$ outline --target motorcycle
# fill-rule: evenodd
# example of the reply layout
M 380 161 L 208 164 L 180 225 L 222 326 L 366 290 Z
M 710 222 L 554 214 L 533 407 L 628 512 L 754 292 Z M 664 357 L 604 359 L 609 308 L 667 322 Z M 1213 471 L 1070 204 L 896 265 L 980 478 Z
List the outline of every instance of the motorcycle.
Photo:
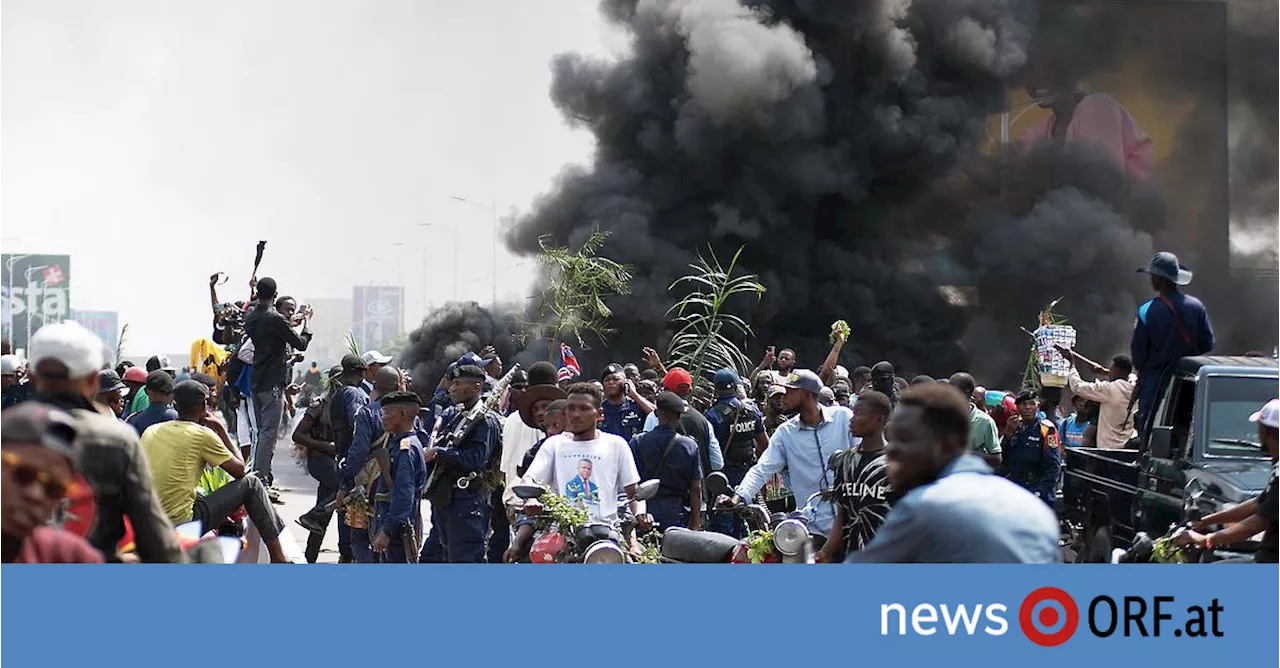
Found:
M 636 557 L 625 547 L 628 543 L 627 537 L 633 534 L 635 522 L 627 513 L 619 513 L 620 519 L 617 525 L 598 521 L 589 521 L 568 531 L 551 521 L 535 538 L 530 553 L 530 560 L 534 563 L 624 564 L 634 561 Z M 549 491 L 546 487 L 536 484 L 520 484 L 512 487 L 512 493 L 522 500 L 537 499 Z M 636 487 L 635 500 L 642 501 L 652 498 L 657 494 L 660 482 L 656 479 L 642 482 Z
M 724 534 L 678 528 L 667 529 L 663 534 L 661 548 L 662 561 L 668 563 L 814 563 L 813 540 L 808 530 L 808 517 L 812 504 L 822 496 L 820 491 L 809 497 L 801 509 L 788 513 L 770 513 L 763 505 L 741 503 L 734 506 L 709 508 L 710 513 L 730 512 L 742 515 L 750 531 L 748 537 L 740 540 Z M 726 475 L 716 471 L 706 478 L 705 484 L 711 500 L 732 493 Z M 757 559 L 752 559 L 753 550 Z

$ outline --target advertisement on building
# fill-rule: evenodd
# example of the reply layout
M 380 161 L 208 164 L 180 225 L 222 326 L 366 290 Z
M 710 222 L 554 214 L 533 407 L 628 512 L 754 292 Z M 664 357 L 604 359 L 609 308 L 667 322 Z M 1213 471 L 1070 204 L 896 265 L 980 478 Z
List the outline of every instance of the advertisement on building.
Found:
M 72 310 L 71 318 L 100 337 L 113 357 L 118 345 L 119 329 L 119 322 L 118 311 L 92 311 Z
M 70 259 L 68 255 L 21 254 L 4 254 L 0 259 L 0 278 L 2 285 L 0 292 L 0 323 L 3 327 L 3 339 L 10 342 L 16 349 L 26 349 L 31 334 L 45 324 L 69 319 L 71 315 L 69 288 L 70 284 Z
M 353 291 L 353 315 L 352 330 L 359 344 L 366 349 L 384 347 L 400 333 L 403 325 L 403 291 L 402 287 L 378 286 L 354 286 Z

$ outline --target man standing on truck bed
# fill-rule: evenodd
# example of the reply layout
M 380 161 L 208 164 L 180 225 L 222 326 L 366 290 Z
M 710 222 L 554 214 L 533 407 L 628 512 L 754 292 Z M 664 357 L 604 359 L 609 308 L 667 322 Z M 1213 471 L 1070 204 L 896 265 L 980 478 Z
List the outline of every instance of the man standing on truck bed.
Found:
M 1137 370 L 1137 425 L 1139 430 L 1143 429 L 1146 416 L 1153 406 L 1162 377 L 1168 368 L 1182 357 L 1206 354 L 1214 348 L 1214 336 L 1205 307 L 1197 298 L 1182 293 L 1178 288 L 1190 284 L 1193 273 L 1181 264 L 1173 253 L 1159 252 L 1152 259 L 1149 266 L 1136 271 L 1149 274 L 1152 288 L 1158 294 L 1139 307 L 1131 342 L 1132 361 Z
M 1206 516 L 1192 525 L 1194 530 L 1185 532 L 1179 536 L 1179 543 L 1183 545 L 1194 543 L 1206 549 L 1242 542 L 1260 532 L 1265 533 L 1253 560 L 1259 563 L 1277 563 L 1278 558 L 1277 525 L 1278 506 L 1276 464 L 1280 442 L 1280 399 L 1272 399 L 1257 412 L 1250 416 L 1250 421 L 1257 423 L 1260 443 L 1272 460 L 1272 471 L 1264 491 L 1257 497 L 1239 505 Z M 1217 524 L 1231 524 L 1225 528 L 1209 533 L 1203 533 L 1207 528 Z

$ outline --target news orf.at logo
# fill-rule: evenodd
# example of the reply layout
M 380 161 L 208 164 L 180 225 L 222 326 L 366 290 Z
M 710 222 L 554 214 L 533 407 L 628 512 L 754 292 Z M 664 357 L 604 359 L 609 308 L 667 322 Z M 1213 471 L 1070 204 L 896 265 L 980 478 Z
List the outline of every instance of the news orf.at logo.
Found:
M 1065 590 L 1054 587 L 1041 587 L 1030 592 L 1018 605 L 1018 627 L 1029 641 L 1041 647 L 1057 647 L 1071 640 L 1082 623 L 1086 623 L 1089 634 L 1100 639 L 1138 637 L 1202 638 L 1224 636 L 1219 624 L 1223 607 L 1215 597 L 1206 605 L 1195 604 L 1184 607 L 1185 613 L 1179 616 L 1174 596 L 1124 596 L 1094 595 L 1083 608 Z M 1013 607 L 997 601 L 973 603 L 921 603 L 909 606 L 898 603 L 882 604 L 880 608 L 880 635 L 917 636 L 1005 636 L 1009 629 L 1008 614 Z
M 1024 634 L 1029 640 L 1038 645 L 1049 647 L 1060 645 L 1070 639 L 1077 629 L 1079 621 L 1079 611 L 1074 600 L 1063 590 L 1052 587 L 1042 587 L 1032 592 L 1023 601 L 1019 610 L 1019 624 Z

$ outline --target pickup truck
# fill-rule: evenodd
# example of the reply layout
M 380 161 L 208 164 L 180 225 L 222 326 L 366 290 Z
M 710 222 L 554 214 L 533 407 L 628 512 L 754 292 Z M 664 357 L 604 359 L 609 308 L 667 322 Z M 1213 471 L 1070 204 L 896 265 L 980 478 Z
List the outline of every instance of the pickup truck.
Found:
M 1128 548 L 1138 531 L 1160 537 L 1175 523 L 1188 521 L 1255 497 L 1265 487 L 1273 464 L 1257 442 L 1257 428 L 1247 418 L 1280 391 L 1280 376 L 1273 358 L 1200 356 L 1180 359 L 1165 378 L 1137 449 L 1109 450 L 1090 448 L 1066 448 L 1061 518 L 1068 535 L 1063 540 L 1074 548 L 1077 562 L 1107 562 L 1113 548 Z M 1255 541 L 1244 545 L 1226 546 L 1215 556 L 1226 557 L 1256 550 Z

